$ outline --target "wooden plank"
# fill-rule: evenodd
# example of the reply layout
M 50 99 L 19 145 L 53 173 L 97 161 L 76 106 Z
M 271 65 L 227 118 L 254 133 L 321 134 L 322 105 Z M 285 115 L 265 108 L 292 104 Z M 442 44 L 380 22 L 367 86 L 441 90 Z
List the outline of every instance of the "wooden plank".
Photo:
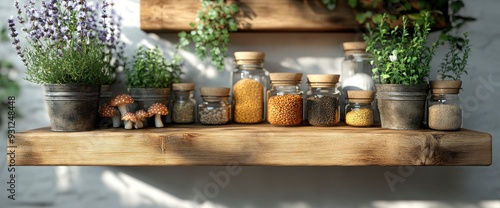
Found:
M 154 128 L 137 130 L 107 129 L 84 132 L 52 132 L 47 128 L 29 131 L 16 134 L 15 147 L 10 147 L 9 151 L 15 151 L 16 165 L 21 166 L 50 165 L 64 165 L 133 166 L 167 166 L 190 165 L 224 165 L 235 163 L 242 165 L 277 166 L 339 166 L 394 165 L 490 165 L 492 160 L 492 138 L 489 134 L 464 129 L 459 131 L 445 132 L 427 130 L 409 131 L 399 131 L 376 128 L 355 128 L 344 126 L 327 128 L 307 126 L 293 127 L 275 127 L 268 124 L 252 125 L 205 126 L 199 125 L 171 126 L 165 128 Z
M 239 27 L 239 31 L 337 31 L 354 31 L 358 28 L 364 28 L 355 21 L 353 11 L 344 0 L 338 1 L 337 8 L 333 11 L 329 11 L 323 3 L 319 0 L 275 0 L 271 1 L 267 0 L 240 0 L 239 5 L 242 12 L 237 16 L 237 20 L 241 23 Z M 197 11 L 202 8 L 199 0 L 140 0 L 140 17 L 141 29 L 148 32 L 183 31 L 193 30 L 188 23 L 194 22 L 197 16 Z M 235 0 L 228 0 L 228 2 L 235 2 Z

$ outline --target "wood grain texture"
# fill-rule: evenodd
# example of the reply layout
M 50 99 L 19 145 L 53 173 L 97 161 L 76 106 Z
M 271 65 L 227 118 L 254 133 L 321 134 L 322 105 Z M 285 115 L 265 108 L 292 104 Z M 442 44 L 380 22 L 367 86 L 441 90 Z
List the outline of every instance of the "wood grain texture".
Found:
M 346 1 L 338 1 L 337 8 L 333 11 L 329 11 L 323 3 L 319 0 L 240 0 L 239 3 L 241 13 L 235 16 L 240 24 L 239 31 L 312 31 L 355 31 L 360 28 L 364 28 L 355 21 L 352 9 L 347 5 Z M 190 22 L 194 22 L 197 15 L 197 11 L 202 8 L 199 0 L 140 0 L 140 17 L 141 29 L 148 32 L 188 31 L 193 29 L 189 25 Z M 235 2 L 235 0 L 228 0 L 228 2 Z
M 467 130 L 451 132 L 443 132 L 427 130 L 409 131 L 399 131 L 376 128 L 354 128 L 345 126 L 326 128 L 308 126 L 292 127 L 275 127 L 268 124 L 252 125 L 234 125 L 206 126 L 197 125 L 175 126 L 137 130 L 107 129 L 84 132 L 52 132 L 47 128 L 39 129 L 16 134 L 15 147 L 8 148 L 16 151 L 16 165 L 21 166 L 56 165 L 64 165 L 133 166 L 166 166 L 189 165 L 224 165 L 231 164 L 269 166 L 355 166 L 378 165 L 382 166 L 393 165 L 490 165 L 492 160 L 492 138 L 490 134 Z

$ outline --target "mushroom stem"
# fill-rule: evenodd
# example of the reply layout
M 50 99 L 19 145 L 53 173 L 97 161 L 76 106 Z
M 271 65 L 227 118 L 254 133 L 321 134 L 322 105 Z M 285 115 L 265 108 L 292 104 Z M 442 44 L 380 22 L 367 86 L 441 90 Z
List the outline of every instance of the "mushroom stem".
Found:
M 163 123 L 161 119 L 161 115 L 160 114 L 156 114 L 155 117 L 155 126 L 159 128 L 164 127 Z
M 125 115 L 128 111 L 127 110 L 127 105 L 125 104 L 121 105 L 119 105 L 117 106 L 121 114 L 121 115 Z
M 135 128 L 138 129 L 143 128 L 143 126 L 144 126 L 142 121 L 140 120 L 138 120 L 135 124 Z
M 129 130 L 133 128 L 133 122 L 131 121 L 125 121 L 125 129 L 128 129 Z
M 111 118 L 113 125 L 114 128 L 116 128 L 120 127 L 121 119 L 120 121 L 120 116 L 117 114 Z

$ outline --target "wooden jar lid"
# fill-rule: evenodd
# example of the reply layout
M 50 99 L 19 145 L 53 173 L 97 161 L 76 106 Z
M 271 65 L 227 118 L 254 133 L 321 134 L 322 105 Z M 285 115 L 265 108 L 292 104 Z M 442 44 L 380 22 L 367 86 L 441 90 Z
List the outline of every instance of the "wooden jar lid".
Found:
M 366 48 L 366 46 L 365 42 L 344 42 L 343 45 L 344 50 L 346 53 L 359 52 L 365 52 Z
M 434 81 L 430 81 L 430 86 L 432 95 L 433 94 L 458 94 L 461 88 L 462 82 L 463 81 L 457 80 L 438 80 Z
M 350 103 L 370 103 L 373 101 L 375 94 L 375 92 L 371 91 L 363 91 L 357 90 L 351 91 L 352 90 L 348 91 L 347 92 L 347 96 L 349 100 Z
M 338 83 L 340 76 L 339 74 L 311 74 L 307 75 L 308 82 L 311 87 L 334 87 Z
M 230 88 L 216 87 L 201 87 L 200 90 L 202 96 L 208 96 L 221 97 L 225 97 L 229 95 Z
M 270 73 L 270 79 L 272 84 L 275 85 L 295 85 L 299 83 L 300 83 L 303 74 L 301 73 Z
M 185 91 L 189 91 L 194 90 L 195 84 L 193 83 L 174 83 L 173 85 L 172 83 L 173 90 Z
M 248 64 L 260 64 L 264 61 L 265 57 L 265 53 L 264 52 L 256 51 L 238 51 L 240 52 L 235 52 L 234 55 L 235 61 L 237 65 Z

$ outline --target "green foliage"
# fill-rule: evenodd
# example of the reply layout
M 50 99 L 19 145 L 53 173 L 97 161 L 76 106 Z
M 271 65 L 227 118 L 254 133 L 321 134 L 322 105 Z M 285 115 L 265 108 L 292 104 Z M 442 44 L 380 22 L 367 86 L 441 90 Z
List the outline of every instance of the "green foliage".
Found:
M 139 47 L 134 56 L 134 60 L 132 64 L 132 69 L 128 68 L 126 71 L 128 88 L 167 88 L 171 87 L 172 83 L 179 83 L 181 74 L 180 57 L 175 56 L 171 62 L 167 64 L 167 61 L 164 57 L 163 52 L 157 47 L 153 49 L 148 49 L 141 47 Z
M 448 36 L 449 47 L 449 51 L 447 52 L 443 61 L 441 64 L 441 68 L 438 72 L 442 80 L 449 79 L 460 80 L 462 74 L 467 74 L 466 68 L 469 55 L 471 49 L 470 46 L 468 35 L 469 34 L 465 33 L 463 38 L 460 39 Z M 458 48 L 459 44 L 456 43 L 463 39 L 462 51 Z
M 437 44 L 435 43 L 430 47 L 427 46 L 427 37 L 430 31 L 431 20 L 429 12 L 422 12 L 423 20 L 420 24 L 418 21 L 410 21 L 414 27 L 412 33 L 409 32 L 408 27 L 411 24 L 406 16 L 402 17 L 403 25 L 391 29 L 389 23 L 389 18 L 385 13 L 377 23 L 374 29 L 369 28 L 369 33 L 364 36 L 367 46 L 367 52 L 371 53 L 373 57 L 373 69 L 374 79 L 383 84 L 421 84 L 426 83 L 430 70 L 430 63 Z
M 232 32 L 237 31 L 237 27 L 238 25 L 233 15 L 239 12 L 239 7 L 234 3 L 227 5 L 224 0 L 200 0 L 203 8 L 198 12 L 198 16 L 195 23 L 191 22 L 190 26 L 194 28 L 190 33 L 182 32 L 179 33 L 180 41 L 177 47 L 180 48 L 187 48 L 192 42 L 195 47 L 195 54 L 201 59 L 205 59 L 210 54 L 212 65 L 213 63 L 220 72 L 224 69 L 224 58 L 228 49 L 228 45 L 230 44 L 229 35 Z
M 329 10 L 333 10 L 335 9 L 337 4 L 336 0 L 322 0 L 322 3 L 326 5 Z
M 0 57 L 0 107 L 3 111 L 4 109 L 8 109 L 9 106 L 7 101 L 9 96 L 13 96 L 17 97 L 20 93 L 20 87 L 17 82 L 14 81 L 9 78 L 9 73 L 14 70 L 13 66 L 14 65 L 6 60 L 5 60 Z M 8 40 L 7 31 L 8 30 L 4 27 L 3 26 L 0 30 L 0 42 L 4 42 Z M 3 124 L 2 119 L 1 117 L 0 120 L 0 124 Z

